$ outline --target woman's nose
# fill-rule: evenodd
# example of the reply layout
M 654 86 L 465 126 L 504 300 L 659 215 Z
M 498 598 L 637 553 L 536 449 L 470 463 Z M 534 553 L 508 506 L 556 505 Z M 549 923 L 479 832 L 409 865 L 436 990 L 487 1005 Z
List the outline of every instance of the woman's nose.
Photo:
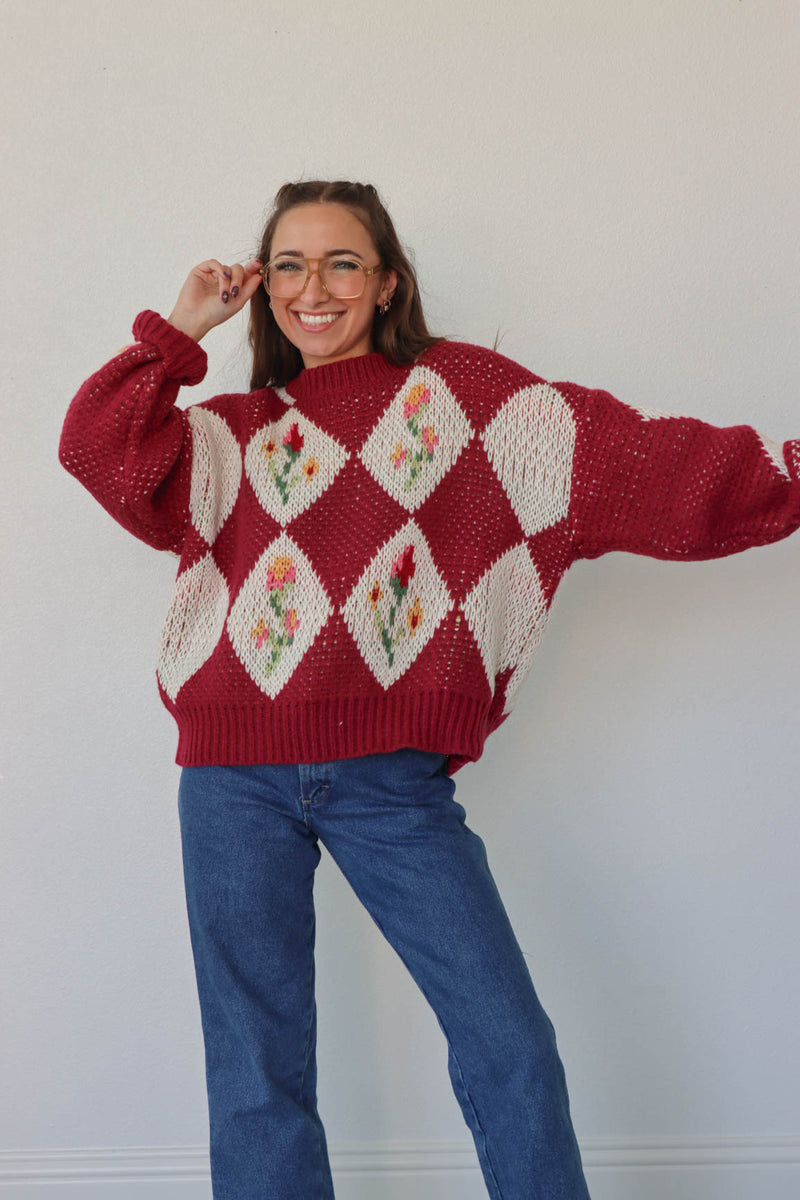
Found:
M 322 282 L 319 267 L 313 268 L 309 267 L 309 274 L 300 295 L 305 297 L 310 302 L 315 302 L 325 301 L 328 297 L 328 293 Z

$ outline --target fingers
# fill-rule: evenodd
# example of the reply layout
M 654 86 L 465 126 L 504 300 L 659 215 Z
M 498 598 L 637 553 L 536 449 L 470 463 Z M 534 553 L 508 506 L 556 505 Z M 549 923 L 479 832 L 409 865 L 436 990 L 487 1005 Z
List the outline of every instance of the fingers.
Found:
M 229 269 L 230 276 L 229 285 L 229 292 L 231 299 L 235 300 L 239 293 L 242 285 L 244 274 L 244 270 L 241 264 L 235 263 Z
M 262 284 L 262 278 L 259 273 L 262 266 L 261 260 L 255 259 L 247 262 L 242 269 L 242 282 L 240 286 L 241 290 L 240 298 L 243 303 L 249 300 L 258 290 Z
M 229 265 L 220 264 L 222 273 L 222 281 L 220 285 L 219 295 L 222 303 L 231 305 L 234 311 L 240 308 L 248 301 L 261 285 L 261 277 L 258 273 L 262 265 L 260 260 L 255 259 L 243 264 L 237 263 Z
M 253 259 L 243 265 L 239 263 L 224 264 L 216 260 L 208 260 L 202 265 L 202 269 L 215 279 L 219 298 L 223 304 L 239 301 L 234 307 L 240 307 L 257 289 L 261 281 L 258 272 L 262 266 L 260 260 Z

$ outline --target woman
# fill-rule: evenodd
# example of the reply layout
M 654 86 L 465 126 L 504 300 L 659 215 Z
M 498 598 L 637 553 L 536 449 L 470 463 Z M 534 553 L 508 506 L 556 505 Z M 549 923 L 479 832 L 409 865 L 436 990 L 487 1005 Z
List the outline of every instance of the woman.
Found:
M 434 339 L 426 328 L 414 274 L 374 188 L 358 184 L 307 182 L 281 188 L 254 261 L 228 266 L 213 259 L 192 270 L 168 319 L 144 312 L 134 323 L 135 341 L 83 385 L 68 411 L 60 458 L 125 528 L 152 545 L 181 555 L 175 595 L 163 632 L 158 674 L 161 694 L 179 726 L 180 810 L 186 892 L 206 1051 L 215 1200 L 329 1200 L 333 1192 L 324 1134 L 316 1106 L 313 877 L 322 841 L 430 1001 L 448 1041 L 450 1073 L 492 1200 L 576 1200 L 588 1196 L 552 1026 L 540 1005 L 488 867 L 482 842 L 466 825 L 452 777 L 511 711 L 538 645 L 557 584 L 575 559 L 621 549 L 677 560 L 723 555 L 786 536 L 800 524 L 799 443 L 781 448 L 745 426 L 726 430 L 624 404 L 573 384 L 550 385 L 491 350 Z M 204 334 L 249 302 L 254 365 L 250 391 L 180 410 L 173 406 L 181 383 L 196 384 L 205 373 Z

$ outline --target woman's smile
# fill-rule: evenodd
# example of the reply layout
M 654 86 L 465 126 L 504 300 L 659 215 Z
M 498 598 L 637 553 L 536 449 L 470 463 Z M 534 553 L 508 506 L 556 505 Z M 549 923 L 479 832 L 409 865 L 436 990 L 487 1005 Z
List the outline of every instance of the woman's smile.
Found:
M 305 311 L 290 310 L 304 330 L 311 333 L 323 332 L 339 319 L 344 313 L 343 311 L 333 312 L 314 313 Z

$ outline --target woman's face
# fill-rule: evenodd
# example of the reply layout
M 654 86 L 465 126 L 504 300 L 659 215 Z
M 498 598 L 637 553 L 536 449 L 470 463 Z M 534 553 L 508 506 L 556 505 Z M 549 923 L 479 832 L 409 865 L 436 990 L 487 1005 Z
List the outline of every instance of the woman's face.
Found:
M 397 281 L 395 271 L 381 271 L 367 277 L 363 294 L 355 299 L 342 299 L 330 296 L 325 290 L 317 272 L 311 273 L 302 294 L 290 299 L 270 296 L 272 311 L 279 328 L 300 353 L 305 367 L 312 367 L 372 352 L 371 332 L 376 306 L 392 295 Z M 309 203 L 293 207 L 278 220 L 269 252 L 270 261 L 281 255 L 292 255 L 314 260 L 343 254 L 354 258 L 367 269 L 376 265 L 379 257 L 371 236 L 359 219 L 347 207 L 334 203 Z

